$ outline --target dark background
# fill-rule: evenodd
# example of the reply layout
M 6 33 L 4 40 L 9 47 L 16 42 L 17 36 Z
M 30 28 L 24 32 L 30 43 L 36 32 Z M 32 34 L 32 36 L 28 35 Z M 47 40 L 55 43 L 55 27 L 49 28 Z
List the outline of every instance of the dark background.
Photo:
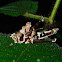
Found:
M 34 19 L 30 18 L 32 19 L 25 17 L 21 16 L 13 17 L 14 16 L 5 15 L 1 13 L 0 14 L 0 32 L 8 34 L 11 33 L 19 31 L 19 28 L 20 30 L 22 26 L 25 25 L 26 22 L 28 21 L 32 22 L 32 26 L 33 25 L 37 22 L 39 21 Z M 34 1 L 38 1 L 38 9 L 36 13 L 37 15 L 41 15 L 47 17 L 51 16 L 50 15 L 56 0 L 32 0 Z M 58 26 L 60 29 L 59 33 L 61 34 L 61 29 L 62 29 L 61 24 L 62 26 L 62 19 L 61 21 L 62 17 L 61 19 L 62 13 L 62 5 L 61 3 L 59 7 L 56 15 L 55 18 L 57 24 L 57 28 Z M 12 2 L 19 1 L 17 0 L 0 0 L 0 7 L 10 3 Z M 57 45 L 58 43 L 61 47 L 62 46 L 61 42 L 62 40 L 59 39 L 58 38 Z M 60 40 L 60 42 L 58 41 Z M 59 24 L 58 25 L 58 23 L 59 23 Z M 43 25 L 43 24 L 42 23 L 42 25 Z

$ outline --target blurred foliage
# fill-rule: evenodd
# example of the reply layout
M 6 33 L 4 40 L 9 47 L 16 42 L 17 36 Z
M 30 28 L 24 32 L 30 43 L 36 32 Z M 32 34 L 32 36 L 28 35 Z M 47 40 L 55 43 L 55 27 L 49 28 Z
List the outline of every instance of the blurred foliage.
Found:
M 13 16 L 17 16 L 25 14 L 26 12 L 31 13 L 36 13 L 36 12 L 38 8 L 38 2 L 28 1 L 16 1 L 16 2 L 8 4 L 8 5 L 1 7 L 0 8 L 0 13 L 2 13 Z

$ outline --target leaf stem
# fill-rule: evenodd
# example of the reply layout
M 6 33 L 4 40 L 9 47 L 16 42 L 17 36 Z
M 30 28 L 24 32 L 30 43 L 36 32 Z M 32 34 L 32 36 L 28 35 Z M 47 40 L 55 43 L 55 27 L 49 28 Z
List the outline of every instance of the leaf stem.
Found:
M 26 13 L 22 16 L 24 16 L 35 19 L 39 19 L 40 20 L 42 16 L 43 18 L 43 16 L 36 15 L 28 13 Z M 48 18 L 46 17 L 44 17 L 44 20 L 46 22 L 48 22 Z
M 52 24 L 55 16 L 56 14 L 61 1 L 62 0 L 56 0 L 54 7 L 50 16 L 49 19 L 50 24 Z

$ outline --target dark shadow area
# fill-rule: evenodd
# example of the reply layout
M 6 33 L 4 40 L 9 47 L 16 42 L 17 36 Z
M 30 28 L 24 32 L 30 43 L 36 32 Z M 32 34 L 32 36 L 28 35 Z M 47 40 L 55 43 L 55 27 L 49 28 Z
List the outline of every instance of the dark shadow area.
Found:
M 19 31 L 22 27 L 23 26 L 27 23 L 25 22 L 32 22 L 32 26 L 34 26 L 36 22 L 37 23 L 39 20 L 34 19 L 25 17 L 23 16 L 11 17 L 13 16 L 5 15 L 0 13 L 0 32 L 5 33 L 7 34 L 12 33 Z M 34 1 L 38 1 L 38 9 L 36 14 L 39 15 L 40 15 L 44 16 L 49 17 L 50 14 L 53 8 L 54 4 L 54 2 L 57 0 L 51 1 L 53 0 L 32 0 Z M 57 13 L 55 17 L 56 24 L 59 29 L 60 29 L 59 32 L 58 32 L 60 37 L 61 37 L 60 34 L 62 35 L 62 5 L 61 3 L 58 9 Z M 17 0 L 4 0 L 6 1 L 1 0 L 0 3 L 0 7 L 10 3 L 12 2 L 19 1 Z M 62 42 L 61 38 L 57 38 L 57 42 L 56 43 L 60 45 L 61 46 L 62 46 Z M 43 23 L 41 23 L 38 28 L 43 26 Z M 54 38 L 58 36 L 55 35 L 51 38 Z M 42 1 L 42 2 L 41 3 L 41 1 Z
M 11 33 L 19 31 L 22 27 L 23 26 L 27 25 L 26 24 L 26 22 L 31 22 L 32 26 L 33 27 L 39 20 L 31 18 L 29 18 L 22 16 L 14 17 L 2 14 L 0 14 L 0 32 L 8 34 Z M 43 23 L 42 23 L 37 27 L 39 28 L 43 26 Z
M 52 10 L 54 5 L 53 5 L 55 1 L 55 0 L 54 1 L 50 0 L 41 0 L 43 1 L 39 0 L 38 1 L 38 7 L 37 14 L 40 15 L 47 17 L 49 17 L 50 14 Z
M 17 1 L 20 1 L 18 0 L 0 0 L 0 7 L 3 6 L 4 6 L 10 3 Z

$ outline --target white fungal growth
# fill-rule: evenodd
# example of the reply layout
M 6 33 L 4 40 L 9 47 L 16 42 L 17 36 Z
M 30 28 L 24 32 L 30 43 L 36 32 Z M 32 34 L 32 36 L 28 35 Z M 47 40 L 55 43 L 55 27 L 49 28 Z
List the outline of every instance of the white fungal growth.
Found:
M 37 35 L 40 39 L 40 36 L 41 32 L 37 32 Z
M 52 31 L 50 30 L 48 31 L 44 31 L 44 33 L 48 33 Z

